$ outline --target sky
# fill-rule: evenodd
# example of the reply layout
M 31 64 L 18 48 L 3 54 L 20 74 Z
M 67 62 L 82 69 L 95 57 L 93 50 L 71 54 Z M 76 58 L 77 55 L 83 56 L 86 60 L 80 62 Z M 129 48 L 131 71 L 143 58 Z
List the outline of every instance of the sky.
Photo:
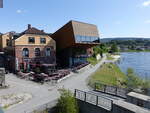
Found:
M 124 37 L 141 37 L 150 38 L 150 0 L 3 0 L 4 2 L 4 8 L 0 8 L 0 32 L 5 33 L 11 31 L 21 32 L 25 30 L 27 28 L 27 24 L 30 24 L 35 27 L 40 29 L 44 29 L 45 32 L 52 33 L 59 29 L 61 27 L 69 21 L 71 20 L 75 20 L 79 21 L 94 24 L 98 26 L 99 32 L 101 38 Z

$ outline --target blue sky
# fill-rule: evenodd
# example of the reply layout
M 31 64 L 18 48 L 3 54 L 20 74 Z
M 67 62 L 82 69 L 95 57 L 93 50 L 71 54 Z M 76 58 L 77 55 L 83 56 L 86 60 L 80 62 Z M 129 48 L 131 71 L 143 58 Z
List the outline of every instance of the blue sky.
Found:
M 26 29 L 28 23 L 29 24 L 33 24 L 31 25 L 40 29 L 43 29 L 47 32 L 53 32 L 55 31 L 70 20 L 75 20 L 89 23 L 96 24 L 98 27 L 101 38 L 112 37 L 149 37 L 150 39 L 150 0 L 4 0 L 4 8 L 0 8 L 0 32 L 4 33 L 10 31 L 22 32 L 22 31 Z

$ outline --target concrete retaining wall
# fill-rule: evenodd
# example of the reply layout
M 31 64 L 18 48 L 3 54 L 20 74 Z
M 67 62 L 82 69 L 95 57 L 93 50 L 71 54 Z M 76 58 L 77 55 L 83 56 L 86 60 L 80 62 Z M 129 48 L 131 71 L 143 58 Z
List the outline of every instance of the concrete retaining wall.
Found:
M 79 110 L 80 110 L 79 113 L 111 113 L 111 112 L 104 109 L 96 106 L 97 105 L 90 104 L 86 102 L 78 100 Z
M 102 108 L 88 103 L 80 100 L 78 100 L 78 105 L 79 103 L 80 112 L 78 113 L 150 113 L 150 111 L 147 110 L 142 108 L 130 103 L 124 101 L 114 102 L 112 106 L 112 110 L 110 111 L 106 110 Z

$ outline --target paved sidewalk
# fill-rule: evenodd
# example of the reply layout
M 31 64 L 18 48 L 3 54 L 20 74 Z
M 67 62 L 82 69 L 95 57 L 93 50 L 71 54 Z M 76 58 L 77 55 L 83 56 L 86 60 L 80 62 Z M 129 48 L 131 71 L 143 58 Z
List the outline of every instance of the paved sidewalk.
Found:
M 32 111 L 38 107 L 43 105 L 49 102 L 56 100 L 60 96 L 59 93 L 58 89 L 63 88 L 65 88 L 71 90 L 73 93 L 75 89 L 81 89 L 79 90 L 89 91 L 88 87 L 86 83 L 87 78 L 94 72 L 105 62 L 106 58 L 106 56 L 104 56 L 104 58 L 98 64 L 93 67 L 88 69 L 87 71 L 77 74 L 75 74 L 69 78 L 61 82 L 54 86 L 50 85 L 51 84 L 46 84 L 42 85 L 29 81 L 24 80 L 14 77 L 16 76 L 11 75 L 7 75 L 6 77 L 7 83 L 11 85 L 12 86 L 8 89 L 0 90 L 0 95 L 9 94 L 13 93 L 26 92 L 32 94 L 33 98 L 25 103 L 16 105 L 16 106 L 6 110 L 5 113 L 27 113 L 24 111 Z

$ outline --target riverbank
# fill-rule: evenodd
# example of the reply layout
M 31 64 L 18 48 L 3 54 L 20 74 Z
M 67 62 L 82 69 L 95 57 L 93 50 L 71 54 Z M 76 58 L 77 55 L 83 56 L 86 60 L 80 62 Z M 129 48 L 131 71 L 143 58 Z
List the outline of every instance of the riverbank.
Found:
M 107 54 L 107 60 L 114 62 L 115 62 L 120 59 L 121 56 L 119 54 L 117 55 Z
M 128 63 L 129 62 L 136 61 L 137 65 L 132 65 L 134 66 L 142 66 L 140 65 L 138 65 L 139 61 L 140 60 L 136 60 L 137 57 L 134 55 L 128 54 L 128 56 L 135 56 L 129 59 L 128 57 L 122 57 L 125 59 L 123 60 L 122 59 L 120 55 L 107 55 L 107 60 L 105 60 L 105 64 L 104 64 L 93 74 L 91 76 L 89 80 L 89 85 L 92 87 L 94 87 L 94 84 L 97 83 L 103 83 L 103 84 L 115 86 L 127 88 L 134 91 L 145 94 L 147 95 L 148 90 L 150 87 L 150 79 L 149 81 L 148 77 L 144 78 L 139 77 L 136 72 L 135 74 L 134 72 L 134 68 L 133 67 L 130 69 L 129 65 L 126 70 L 127 70 L 127 72 L 123 71 L 122 71 L 121 67 L 114 63 L 115 62 L 119 59 L 121 59 L 121 61 L 127 61 L 125 60 L 127 59 L 128 62 L 124 63 L 127 65 Z M 130 74 L 128 74 L 128 69 L 129 70 L 131 70 L 132 68 L 133 72 Z M 142 63 L 142 65 L 143 66 L 145 66 L 146 63 Z M 143 60 L 147 62 L 146 57 L 145 60 Z M 142 53 L 140 56 L 143 55 Z
M 105 60 L 105 63 L 94 73 L 93 73 L 89 79 L 89 86 L 94 87 L 94 84 L 99 82 L 100 83 L 101 83 L 114 86 L 122 87 L 126 87 L 126 81 L 127 77 L 126 76 L 116 64 L 113 64 L 118 60 L 119 60 L 121 56 L 119 55 L 115 55 L 107 54 L 107 60 Z
M 107 64 L 103 64 L 94 74 L 93 73 L 89 80 L 89 85 L 92 87 L 94 87 L 94 84 L 97 82 L 105 84 L 110 85 L 121 87 L 125 87 L 126 77 L 126 76 L 120 69 L 116 64 L 110 63 L 105 63 Z

